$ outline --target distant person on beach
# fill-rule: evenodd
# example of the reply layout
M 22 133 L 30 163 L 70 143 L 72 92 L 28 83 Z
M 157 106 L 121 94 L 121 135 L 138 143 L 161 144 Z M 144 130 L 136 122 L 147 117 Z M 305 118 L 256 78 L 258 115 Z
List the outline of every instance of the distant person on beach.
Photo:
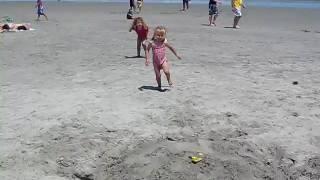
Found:
M 0 24 L 0 33 L 5 32 L 14 32 L 24 30 L 30 30 L 31 28 L 31 24 L 29 23 L 18 23 L 20 24 L 14 23 L 6 23 L 4 24 Z
M 35 7 L 37 8 L 37 16 L 38 14 L 37 21 L 41 20 L 40 19 L 40 16 L 43 15 L 46 19 L 47 21 L 48 19 L 48 18 L 46 14 L 44 12 L 44 8 L 42 0 L 37 0 Z
M 218 2 L 219 4 L 218 0 L 209 0 L 209 26 L 213 26 L 212 25 L 216 26 L 216 23 L 215 22 L 218 16 L 219 12 L 218 7 Z
M 129 0 L 130 9 L 134 11 L 136 11 L 135 0 Z
M 183 0 L 183 7 L 182 11 L 187 11 L 185 10 L 189 9 L 189 1 L 191 0 Z
M 143 0 L 137 0 L 137 7 L 139 11 L 138 12 L 140 13 L 142 9 L 143 5 Z
M 146 52 L 146 59 L 145 63 L 147 67 L 148 66 L 150 62 L 149 61 L 149 53 L 150 49 L 152 49 L 153 55 L 153 65 L 156 77 L 157 85 L 158 83 L 158 88 L 161 89 L 161 74 L 160 70 L 162 69 L 166 76 L 169 86 L 172 87 L 173 83 L 171 79 L 169 68 L 169 66 L 165 53 L 166 48 L 169 48 L 178 59 L 182 59 L 181 58 L 177 53 L 175 49 L 167 42 L 166 36 L 167 32 L 166 28 L 162 26 L 159 26 L 155 28 L 153 37 L 149 44 L 148 44 Z
M 231 2 L 232 10 L 235 16 L 234 19 L 233 28 L 238 29 L 241 27 L 238 24 L 240 19 L 242 15 L 241 9 L 242 7 L 245 8 L 245 6 L 243 2 L 243 0 L 232 0 Z
M 146 47 L 145 43 L 143 43 L 146 39 L 147 41 L 148 31 L 149 29 L 147 25 L 144 21 L 142 17 L 138 17 L 134 19 L 132 24 L 129 30 L 130 33 L 133 29 L 136 32 L 137 36 L 137 57 L 143 57 L 140 55 L 141 51 L 141 46 L 143 47 L 144 51 L 146 51 Z

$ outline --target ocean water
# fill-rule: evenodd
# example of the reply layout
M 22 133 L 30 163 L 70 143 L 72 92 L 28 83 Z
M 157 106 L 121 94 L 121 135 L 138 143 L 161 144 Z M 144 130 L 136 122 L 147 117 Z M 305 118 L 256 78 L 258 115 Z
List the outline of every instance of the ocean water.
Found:
M 298 8 L 316 8 L 320 9 L 320 0 L 244 0 L 247 6 L 268 7 L 279 7 Z M 115 2 L 128 3 L 129 0 L 61 0 L 59 1 L 65 2 Z M 182 3 L 182 0 L 143 0 L 147 3 Z M 191 0 L 190 3 L 193 4 L 207 4 L 209 0 Z M 25 1 L 36 1 L 34 0 L 0 0 L 0 2 Z M 229 5 L 231 0 L 221 0 L 223 5 Z M 42 0 L 45 1 L 57 1 L 59 0 Z

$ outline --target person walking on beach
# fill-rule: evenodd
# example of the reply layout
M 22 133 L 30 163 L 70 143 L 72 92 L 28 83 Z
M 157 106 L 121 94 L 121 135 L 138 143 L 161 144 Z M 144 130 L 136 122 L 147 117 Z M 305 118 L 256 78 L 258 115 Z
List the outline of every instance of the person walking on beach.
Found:
M 132 24 L 129 30 L 130 33 L 133 29 L 137 34 L 137 57 L 143 57 L 140 55 L 141 49 L 141 44 L 145 52 L 146 50 L 146 45 L 143 43 L 146 39 L 147 41 L 148 31 L 149 30 L 147 25 L 144 21 L 142 17 L 138 17 L 134 19 Z
M 129 0 L 130 8 L 131 10 L 136 11 L 135 0 Z
M 242 15 L 241 10 L 242 6 L 243 8 L 247 8 L 246 7 L 243 2 L 243 0 L 232 0 L 231 2 L 232 10 L 235 16 L 234 19 L 233 28 L 238 29 L 241 27 L 238 24 L 240 19 Z
M 152 49 L 153 55 L 153 65 L 156 77 L 157 85 L 158 83 L 158 88 L 161 89 L 161 74 L 160 70 L 162 69 L 166 76 L 169 86 L 172 87 L 173 85 L 170 74 L 168 61 L 167 60 L 165 53 L 166 48 L 169 48 L 178 59 L 182 59 L 181 58 L 177 53 L 175 49 L 167 42 L 166 37 L 167 32 L 166 28 L 162 26 L 159 26 L 155 28 L 153 37 L 149 44 L 148 44 L 146 52 L 146 58 L 145 65 L 148 66 L 150 62 L 149 59 L 149 53 L 150 49 Z
M 48 18 L 46 14 L 44 12 L 44 7 L 42 1 L 43 0 L 37 0 L 35 7 L 36 9 L 37 7 L 37 16 L 38 14 L 37 21 L 41 20 L 40 19 L 40 16 L 43 15 L 46 19 L 47 21 L 48 19 Z
M 187 11 L 185 10 L 189 9 L 189 1 L 191 0 L 183 0 L 183 7 L 182 11 Z
M 219 4 L 218 0 L 209 0 L 209 26 L 213 26 L 212 25 L 216 26 L 216 23 L 215 22 L 218 16 L 219 12 L 218 7 L 218 2 Z

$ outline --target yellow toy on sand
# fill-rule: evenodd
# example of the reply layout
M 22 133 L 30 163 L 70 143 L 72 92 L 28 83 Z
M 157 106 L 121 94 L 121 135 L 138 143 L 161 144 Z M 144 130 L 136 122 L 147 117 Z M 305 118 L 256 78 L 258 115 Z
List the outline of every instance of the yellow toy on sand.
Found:
M 190 158 L 193 164 L 194 163 L 195 164 L 203 160 L 203 154 L 202 153 L 198 153 L 198 155 L 196 156 L 190 156 Z

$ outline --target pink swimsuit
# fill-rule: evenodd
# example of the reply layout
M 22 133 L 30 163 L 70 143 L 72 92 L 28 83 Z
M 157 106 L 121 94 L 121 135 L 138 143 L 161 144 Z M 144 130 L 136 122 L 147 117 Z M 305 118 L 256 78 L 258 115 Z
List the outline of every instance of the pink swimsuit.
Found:
M 154 42 L 152 43 L 153 57 L 153 63 L 155 66 L 156 64 L 158 68 L 161 69 L 161 65 L 166 61 L 167 61 L 167 59 L 165 55 L 165 52 L 166 48 L 165 43 L 160 43 Z

